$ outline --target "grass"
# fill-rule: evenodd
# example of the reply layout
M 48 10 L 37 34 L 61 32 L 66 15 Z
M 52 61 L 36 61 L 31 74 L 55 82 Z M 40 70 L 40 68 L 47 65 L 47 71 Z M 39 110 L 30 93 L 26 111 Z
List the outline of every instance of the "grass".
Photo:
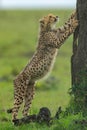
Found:
M 33 123 L 26 125 L 25 125 L 18 127 L 14 127 L 12 123 L 11 122 L 11 115 L 6 114 L 6 110 L 11 107 L 12 107 L 13 103 L 13 80 L 16 75 L 20 72 L 27 63 L 32 56 L 34 52 L 37 45 L 38 34 L 39 30 L 39 24 L 38 20 L 43 16 L 46 15 L 51 12 L 59 16 L 60 18 L 60 22 L 56 26 L 60 26 L 64 24 L 64 23 L 70 15 L 72 11 L 72 10 L 44 10 L 18 11 L 8 11 L 4 10 L 6 11 L 0 11 L 0 125 L 0 130 L 17 130 L 21 129 L 22 130 L 26 129 L 33 130 L 63 130 L 71 130 L 71 127 L 70 123 L 72 122 L 74 118 L 79 118 L 79 115 L 75 116 L 70 116 L 66 118 L 61 118 L 61 120 L 59 121 L 54 122 L 54 125 L 50 127 L 50 128 L 45 125 L 41 125 Z M 47 79 L 43 81 L 38 81 L 36 85 L 36 91 L 35 98 L 34 98 L 30 112 L 31 114 L 33 113 L 37 113 L 41 107 L 45 106 L 49 108 L 51 110 L 52 116 L 54 116 L 56 111 L 59 106 L 62 106 L 62 109 L 65 109 L 69 102 L 70 98 L 68 94 L 68 90 L 71 86 L 70 64 L 70 60 L 72 53 L 72 36 L 71 36 L 60 49 L 53 69 L 48 79 Z M 81 130 L 76 127 L 78 130 Z M 72 130 L 76 130 L 77 129 L 72 129 Z M 1 120 L 4 119 L 3 121 Z

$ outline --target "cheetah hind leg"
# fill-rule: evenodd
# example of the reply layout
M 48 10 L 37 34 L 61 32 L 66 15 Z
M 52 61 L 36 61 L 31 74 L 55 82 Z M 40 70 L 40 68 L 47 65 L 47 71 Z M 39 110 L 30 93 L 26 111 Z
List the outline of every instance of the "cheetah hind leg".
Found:
M 12 121 L 15 122 L 13 121 L 17 119 L 18 112 L 20 107 L 23 102 L 23 95 L 20 94 L 20 92 L 16 98 L 15 98 L 14 102 L 14 106 L 12 110 Z
M 15 85 L 14 86 L 14 106 L 12 110 L 12 121 L 14 122 L 17 118 L 18 112 L 20 107 L 23 102 L 24 96 L 26 90 L 26 86 L 25 82 L 23 83 L 19 85 L 21 86 Z
M 28 111 L 31 105 L 32 100 L 34 95 L 35 89 L 35 85 L 34 87 L 35 82 L 30 82 L 27 86 L 27 87 L 24 99 L 25 102 L 23 112 L 22 112 L 24 117 L 28 115 Z

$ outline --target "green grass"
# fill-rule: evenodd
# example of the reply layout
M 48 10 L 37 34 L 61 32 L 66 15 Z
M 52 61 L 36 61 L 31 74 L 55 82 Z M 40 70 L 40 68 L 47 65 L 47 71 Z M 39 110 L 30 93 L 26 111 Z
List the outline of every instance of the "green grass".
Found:
M 71 118 L 69 117 L 63 119 L 63 118 L 59 121 L 55 122 L 54 125 L 49 128 L 45 125 L 41 125 L 33 123 L 31 124 L 25 125 L 18 127 L 14 127 L 12 123 L 11 122 L 11 115 L 6 114 L 6 110 L 11 107 L 12 107 L 13 103 L 13 80 L 16 75 L 20 72 L 27 63 L 32 56 L 34 52 L 37 45 L 38 34 L 39 30 L 39 22 L 38 22 L 41 17 L 48 14 L 49 13 L 53 13 L 59 16 L 60 18 L 60 22 L 56 26 L 60 26 L 64 24 L 64 23 L 70 15 L 72 11 L 73 10 L 37 10 L 39 11 L 36 10 L 32 11 L 0 11 L 0 130 L 17 130 L 21 129 L 22 130 L 26 129 L 33 130 L 60 130 L 64 130 L 70 128 L 70 122 L 72 122 L 73 118 L 76 118 L 76 116 L 74 117 L 71 116 Z M 62 106 L 63 109 L 65 109 L 69 102 L 70 98 L 68 94 L 68 90 L 71 86 L 70 64 L 70 60 L 72 53 L 72 36 L 71 36 L 60 49 L 53 69 L 48 79 L 43 81 L 38 81 L 36 87 L 36 91 L 35 98 L 34 98 L 30 112 L 31 114 L 33 113 L 37 113 L 41 107 L 45 106 L 49 108 L 51 111 L 53 117 L 55 113 L 58 107 L 58 106 Z M 8 119 L 8 121 L 2 121 L 3 117 L 4 118 Z M 71 129 L 74 130 L 76 129 Z

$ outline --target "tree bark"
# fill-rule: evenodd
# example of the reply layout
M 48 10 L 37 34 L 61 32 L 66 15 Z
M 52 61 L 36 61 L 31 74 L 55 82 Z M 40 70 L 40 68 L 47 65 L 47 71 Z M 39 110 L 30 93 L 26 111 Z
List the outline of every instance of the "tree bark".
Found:
M 75 100 L 77 104 L 81 103 L 83 104 L 79 104 L 85 106 L 87 107 L 87 79 L 87 0 L 77 0 L 77 15 L 79 22 L 79 26 L 76 30 L 73 37 L 73 54 L 71 58 L 71 68 L 72 84 L 72 92 L 74 96 Z M 83 102 L 80 102 L 81 101 Z

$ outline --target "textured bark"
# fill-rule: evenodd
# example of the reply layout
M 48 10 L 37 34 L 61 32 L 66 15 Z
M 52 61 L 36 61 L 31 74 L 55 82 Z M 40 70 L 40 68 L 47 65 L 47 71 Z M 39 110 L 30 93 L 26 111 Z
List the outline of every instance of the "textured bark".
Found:
M 72 88 L 74 85 L 73 93 L 75 97 L 75 101 L 76 100 L 77 100 L 76 98 L 79 97 L 80 94 L 80 89 L 82 90 L 81 91 L 85 91 L 82 93 L 84 97 L 84 101 L 83 102 L 87 104 L 87 0 L 77 0 L 77 15 L 79 22 L 79 26 L 76 30 L 73 37 L 73 54 L 71 58 L 71 67 L 72 83 Z M 78 88 L 77 86 L 78 86 L 79 86 Z M 76 86 L 77 88 L 76 90 Z M 80 87 L 81 87 L 83 88 L 81 88 Z

